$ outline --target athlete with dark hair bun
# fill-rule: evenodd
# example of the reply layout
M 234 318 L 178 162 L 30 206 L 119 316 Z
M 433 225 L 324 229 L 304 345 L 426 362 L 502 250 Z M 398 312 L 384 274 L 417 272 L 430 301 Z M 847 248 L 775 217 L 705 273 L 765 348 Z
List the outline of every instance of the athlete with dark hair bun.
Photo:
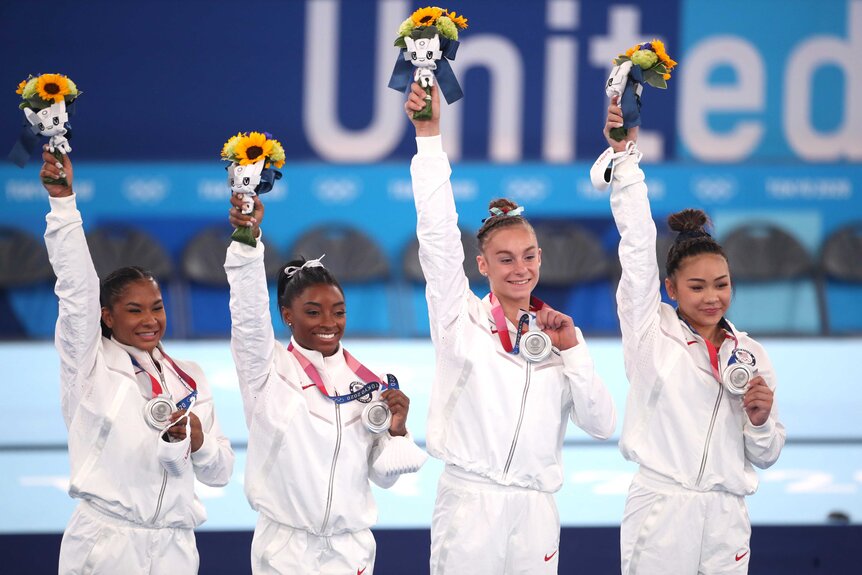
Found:
M 621 236 L 619 251 L 622 273 L 617 295 L 626 371 L 630 384 L 620 445 L 624 457 L 640 465 L 630 487 L 621 528 L 622 574 L 649 574 L 747 573 L 750 554 L 750 523 L 744 496 L 754 493 L 759 482 L 754 467 L 767 468 L 777 461 L 785 441 L 785 431 L 774 404 L 775 372 L 763 347 L 746 333 L 739 331 L 725 318 L 731 301 L 731 276 L 726 254 L 706 229 L 708 219 L 704 211 L 688 209 L 669 216 L 667 225 L 678 234 L 667 256 L 665 286 L 676 307 L 661 303 L 658 264 L 656 260 L 656 233 L 636 143 L 638 128 L 630 128 L 624 142 L 609 138 L 609 130 L 623 125 L 622 112 L 614 99 L 610 105 L 604 132 L 610 146 L 592 169 L 593 181 L 601 188 L 611 185 L 611 209 Z

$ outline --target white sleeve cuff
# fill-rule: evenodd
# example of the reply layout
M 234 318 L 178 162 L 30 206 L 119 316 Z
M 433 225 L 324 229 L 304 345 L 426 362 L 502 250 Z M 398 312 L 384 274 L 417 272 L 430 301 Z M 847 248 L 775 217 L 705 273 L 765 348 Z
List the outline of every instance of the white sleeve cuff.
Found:
M 76 195 L 73 193 L 72 195 L 64 197 L 55 197 L 49 196 L 49 204 L 52 212 L 59 216 L 70 216 L 74 214 L 77 209 L 76 202 Z
M 417 156 L 432 156 L 444 154 L 441 135 L 435 135 L 437 136 L 416 137 L 417 147 Z
M 191 454 L 191 458 L 194 464 L 200 465 L 204 465 L 210 461 L 215 456 L 218 451 L 218 442 L 213 439 L 207 433 L 203 433 L 203 441 L 199 449 Z

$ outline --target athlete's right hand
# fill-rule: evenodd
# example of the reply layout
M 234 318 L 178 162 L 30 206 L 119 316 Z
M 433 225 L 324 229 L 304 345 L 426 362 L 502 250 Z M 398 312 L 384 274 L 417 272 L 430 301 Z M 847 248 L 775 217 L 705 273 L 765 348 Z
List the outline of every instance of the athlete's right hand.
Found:
M 242 214 L 243 194 L 231 194 L 230 201 L 232 207 L 229 212 L 229 219 L 230 223 L 234 228 L 247 227 L 252 228 L 254 237 L 257 238 L 260 234 L 260 223 L 262 222 L 264 214 L 264 205 L 261 201 L 259 195 L 253 196 L 254 206 L 251 214 Z
M 43 181 L 43 185 L 51 197 L 66 197 L 72 195 L 73 168 L 68 155 L 62 153 L 62 162 L 58 161 L 57 158 L 48 151 L 48 146 L 44 145 L 42 154 L 43 164 L 40 171 L 40 178 L 50 178 L 54 179 L 65 178 L 68 185 L 56 184 L 48 184 Z
M 603 132 L 608 143 L 617 153 L 625 150 L 628 141 L 637 141 L 639 127 L 628 128 L 626 137 L 621 141 L 617 141 L 610 137 L 609 133 L 612 128 L 623 127 L 623 115 L 621 107 L 618 104 L 618 99 L 615 95 L 611 100 L 606 121 Z
M 406 114 L 415 128 L 417 137 L 426 137 L 440 135 L 440 113 L 439 90 L 436 82 L 431 88 L 431 95 L 432 115 L 431 119 L 425 120 L 413 120 L 413 113 L 422 110 L 426 104 L 426 91 L 414 81 L 411 85 L 411 91 L 404 106 Z

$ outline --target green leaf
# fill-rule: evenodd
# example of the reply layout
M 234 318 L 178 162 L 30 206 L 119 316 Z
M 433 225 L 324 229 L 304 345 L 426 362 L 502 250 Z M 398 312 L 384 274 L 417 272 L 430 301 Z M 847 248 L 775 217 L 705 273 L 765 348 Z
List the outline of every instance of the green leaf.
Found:
M 406 49 L 406 43 L 403 36 L 399 36 L 395 41 L 393 45 L 396 47 L 403 48 L 401 49 Z
M 667 89 L 667 84 L 663 77 L 659 75 L 650 75 L 649 77 L 645 76 L 645 81 L 654 87 L 661 89 Z
M 667 69 L 665 65 L 662 63 L 658 63 L 652 67 L 651 70 L 659 74 L 663 74 L 667 73 Z
M 630 60 L 630 58 L 626 56 L 622 55 L 620 56 L 614 60 L 615 65 L 619 65 L 625 62 Z

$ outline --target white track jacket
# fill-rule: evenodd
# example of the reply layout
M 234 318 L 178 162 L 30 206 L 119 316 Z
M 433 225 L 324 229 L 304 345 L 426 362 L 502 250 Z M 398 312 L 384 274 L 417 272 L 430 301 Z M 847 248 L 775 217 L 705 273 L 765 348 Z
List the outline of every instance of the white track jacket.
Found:
M 427 436 L 428 451 L 437 458 L 502 485 L 512 485 L 554 493 L 563 485 L 562 448 L 568 418 L 592 436 L 603 440 L 612 435 L 617 419 L 612 397 L 596 372 L 582 333 L 577 329 L 579 344 L 534 365 L 505 351 L 496 335 L 488 296 L 480 300 L 470 289 L 462 267 L 464 256 L 450 180 L 451 169 L 439 137 L 417 138 L 418 152 L 412 161 L 411 170 L 416 207 L 420 262 L 427 282 L 426 295 L 436 356 L 436 374 L 431 396 Z M 514 339 L 515 327 L 508 320 L 506 325 Z
M 204 437 L 203 445 L 191 457 L 191 463 L 179 477 L 169 476 L 156 457 L 158 432 L 145 421 L 143 409 L 152 396 L 151 379 L 145 374 L 136 375 L 128 351 L 133 350 L 141 362 L 147 354 L 102 337 L 100 326 L 99 280 L 95 272 L 82 227 L 82 219 L 73 196 L 63 198 L 50 198 L 51 211 L 47 216 L 46 243 L 50 260 L 57 278 L 55 291 L 59 299 L 59 312 L 54 339 L 61 363 L 61 408 L 67 428 L 71 471 L 69 492 L 72 497 L 86 500 L 105 513 L 137 524 L 156 527 L 194 528 L 206 520 L 206 511 L 194 492 L 194 478 L 209 486 L 225 486 L 230 479 L 234 458 L 229 442 L 221 433 L 214 411 L 212 397 L 204 372 L 193 362 L 174 360 L 196 381 L 198 396 L 193 411 L 201 421 Z M 173 377 L 170 368 L 163 362 L 166 377 Z
M 256 249 L 234 241 L 228 249 L 225 266 L 231 289 L 230 304 L 232 323 L 231 346 L 238 375 L 249 433 L 245 486 L 246 495 L 252 507 L 277 522 L 321 536 L 360 531 L 375 525 L 377 510 L 368 479 L 385 489 L 394 484 L 399 475 L 386 475 L 380 463 L 382 456 L 424 460 L 426 456 L 408 437 L 393 437 L 386 433 L 374 435 L 365 428 L 360 418 L 365 403 L 354 401 L 338 405 L 322 394 L 291 352 L 276 340 L 271 322 L 269 297 L 264 268 L 264 244 L 259 240 Z M 350 393 L 349 384 L 359 379 L 346 364 L 341 348 L 330 358 L 302 347 L 293 339 L 293 344 L 317 369 L 330 395 Z
M 617 294 L 618 310 L 622 332 L 626 373 L 630 383 L 620 446 L 625 457 L 690 489 L 699 491 L 722 490 L 738 495 L 751 494 L 757 489 L 758 479 L 753 466 L 766 469 L 776 461 L 785 442 L 785 430 L 779 419 L 776 402 L 766 423 L 759 427 L 753 426 L 743 410 L 741 398 L 725 391 L 712 374 L 708 352 L 703 339 L 691 331 L 671 306 L 661 302 L 658 265 L 656 258 L 656 227 L 652 218 L 644 177 L 635 154 L 616 161 L 612 183 L 611 208 L 622 239 L 619 247 L 622 275 Z M 744 332 L 739 332 L 729 324 L 738 340 L 738 347 L 754 353 L 758 373 L 775 390 L 775 372 L 763 347 Z M 719 372 L 724 368 L 735 345 L 733 339 L 726 339 L 719 351 Z

